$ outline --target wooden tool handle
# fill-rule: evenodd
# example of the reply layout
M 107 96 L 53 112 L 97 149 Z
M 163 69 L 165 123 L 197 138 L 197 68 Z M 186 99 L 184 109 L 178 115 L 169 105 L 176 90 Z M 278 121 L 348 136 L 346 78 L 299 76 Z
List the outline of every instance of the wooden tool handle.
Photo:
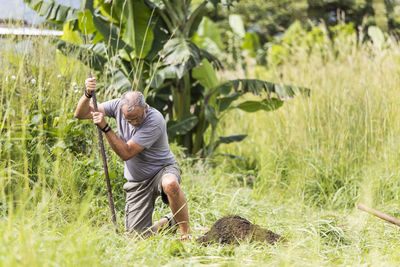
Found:
M 366 206 L 360 203 L 360 204 L 357 205 L 357 208 L 371 214 L 395 225 L 400 226 L 400 221 L 390 216 L 373 209 Z
M 107 188 L 109 203 L 112 219 L 116 233 L 118 233 L 117 226 L 115 211 L 113 198 L 112 195 L 112 191 L 109 176 L 107 160 L 106 156 L 105 151 L 103 140 L 102 132 L 99 126 L 97 124 L 98 134 L 99 144 L 100 146 L 103 163 L 105 177 Z M 96 92 L 94 90 L 92 93 L 93 105 L 96 112 L 98 112 L 98 108 L 96 96 Z M 89 78 L 93 78 L 90 70 L 89 73 Z

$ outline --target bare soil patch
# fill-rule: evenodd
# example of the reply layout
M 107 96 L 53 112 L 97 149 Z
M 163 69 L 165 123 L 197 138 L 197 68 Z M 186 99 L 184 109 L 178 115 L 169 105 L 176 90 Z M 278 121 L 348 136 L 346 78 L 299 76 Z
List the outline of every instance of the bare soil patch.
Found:
M 284 239 L 281 236 L 267 229 L 262 228 L 237 215 L 228 215 L 220 219 L 212 226 L 211 230 L 201 237 L 196 240 L 198 242 L 204 244 L 212 243 L 231 244 L 235 244 L 237 245 L 244 241 L 255 242 L 266 242 L 270 244 L 274 244 L 279 241 Z

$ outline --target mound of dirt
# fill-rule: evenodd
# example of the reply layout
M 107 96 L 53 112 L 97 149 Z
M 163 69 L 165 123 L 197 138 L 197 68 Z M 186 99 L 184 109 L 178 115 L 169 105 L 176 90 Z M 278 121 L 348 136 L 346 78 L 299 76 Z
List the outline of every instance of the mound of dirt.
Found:
M 220 219 L 212 226 L 211 230 L 201 237 L 196 240 L 198 242 L 206 245 L 208 243 L 235 244 L 240 244 L 240 242 L 245 241 L 253 242 L 255 241 L 262 242 L 266 242 L 270 244 L 274 244 L 283 238 L 279 235 L 274 233 L 268 229 L 264 229 L 257 225 L 252 224 L 247 220 L 237 215 L 228 215 Z

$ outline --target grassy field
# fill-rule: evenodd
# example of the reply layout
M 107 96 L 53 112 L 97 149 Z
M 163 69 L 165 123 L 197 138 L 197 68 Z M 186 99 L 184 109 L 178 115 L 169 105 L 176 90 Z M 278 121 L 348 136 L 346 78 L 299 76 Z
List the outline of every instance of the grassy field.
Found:
M 399 106 L 400 62 L 399 44 L 394 42 L 378 47 L 370 43 L 358 44 L 354 36 L 346 36 L 332 44 L 310 50 L 301 46 L 293 48 L 280 66 L 266 70 L 256 66 L 250 67 L 249 76 L 277 82 L 281 81 L 309 87 L 312 91 L 311 97 L 290 100 L 279 110 L 272 112 L 245 113 L 238 111 L 229 112 L 220 125 L 219 134 L 245 133 L 249 135 L 243 142 L 221 146 L 217 152 L 239 155 L 243 160 L 220 157 L 205 161 L 185 157 L 180 148 L 172 145 L 174 152 L 183 168 L 183 187 L 188 198 L 192 227 L 210 226 L 223 215 L 236 214 L 286 237 L 288 243 L 275 246 L 245 243 L 239 246 L 200 246 L 195 243 L 181 243 L 178 236 L 168 233 L 146 240 L 133 240 L 113 232 L 95 129 L 90 122 L 79 122 L 72 116 L 75 105 L 82 94 L 87 69 L 75 60 L 65 58 L 57 53 L 48 39 L 37 39 L 21 43 L 16 39 L 1 40 L 0 75 L 0 158 L 0 266 L 112 266 L 199 265 L 288 265 L 374 265 L 397 266 L 400 262 L 400 228 L 355 209 L 355 204 L 360 202 L 400 219 L 400 110 Z M 123 228 L 124 204 L 122 162 L 108 149 L 109 166 L 120 232 Z M 168 213 L 168 208 L 158 200 L 154 219 Z M 100 92 L 100 101 L 110 96 L 110 92 Z M 237 73 L 223 73 L 228 79 Z M 200 236 L 201 232 L 194 230 L 194 237 Z

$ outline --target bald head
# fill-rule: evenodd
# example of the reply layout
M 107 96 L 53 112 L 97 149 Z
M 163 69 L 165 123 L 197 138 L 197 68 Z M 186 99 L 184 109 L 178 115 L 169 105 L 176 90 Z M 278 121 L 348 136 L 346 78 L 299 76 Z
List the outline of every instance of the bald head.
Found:
M 142 93 L 137 91 L 126 91 L 121 97 L 121 107 L 124 106 L 128 112 L 130 112 L 134 110 L 136 106 L 145 107 L 146 105 L 146 103 L 144 97 Z

